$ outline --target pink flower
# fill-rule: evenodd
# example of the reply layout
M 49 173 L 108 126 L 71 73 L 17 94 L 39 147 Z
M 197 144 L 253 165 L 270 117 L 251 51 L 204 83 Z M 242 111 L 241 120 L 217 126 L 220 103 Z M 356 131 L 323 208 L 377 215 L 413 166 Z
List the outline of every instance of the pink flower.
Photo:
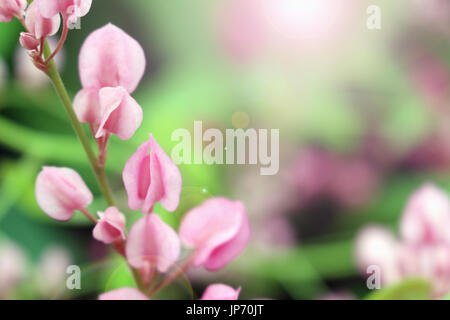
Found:
M 80 176 L 74 170 L 67 168 L 44 167 L 37 177 L 36 185 L 35 189 L 37 202 L 40 207 L 47 215 L 56 220 L 63 221 L 69 220 L 73 217 L 75 210 L 85 209 L 93 200 L 93 195 L 85 184 Z
M 138 103 L 133 99 L 123 87 L 106 87 L 99 90 L 93 89 L 89 89 L 81 90 L 76 96 L 74 100 L 74 108 L 78 118 L 83 123 L 88 123 L 92 124 L 94 129 L 96 138 L 100 138 L 107 134 L 116 134 L 121 140 L 127 140 L 131 138 L 142 122 L 143 114 L 142 110 Z
M 23 48 L 24 48 L 27 50 L 37 50 L 40 44 L 39 40 L 36 39 L 33 34 L 25 32 L 22 32 L 20 35 L 19 41 Z
M 209 286 L 208 286 L 204 292 L 202 297 L 201 300 L 237 300 L 241 290 L 241 287 L 236 290 L 229 286 L 222 284 L 214 284 Z
M 130 209 L 135 210 L 142 208 L 142 213 L 151 213 L 155 204 L 159 201 L 166 210 L 173 212 L 178 207 L 182 183 L 181 173 L 177 167 L 169 157 L 158 144 L 151 134 L 150 139 L 139 147 L 136 153 L 130 157 L 124 168 L 123 175 L 123 180 L 128 196 L 128 201 Z
M 356 242 L 356 259 L 361 270 L 366 273 L 366 266 L 373 265 L 380 267 L 383 284 L 389 284 L 410 277 L 419 277 L 430 281 L 433 287 L 433 297 L 438 298 L 443 296 L 450 291 L 450 244 L 447 233 L 450 228 L 450 223 L 448 207 L 448 196 L 435 186 L 427 184 L 414 193 L 408 202 L 401 223 L 401 237 L 398 239 L 390 232 L 381 227 L 370 227 L 361 232 Z
M 95 227 L 93 231 L 93 237 L 99 241 L 109 244 L 113 243 L 118 240 L 125 239 L 125 219 L 124 214 L 120 213 L 118 209 L 114 207 L 110 207 L 104 212 L 98 212 L 100 219 Z
M 129 287 L 128 287 L 117 289 L 101 294 L 98 299 L 101 300 L 148 300 L 150 299 L 137 289 Z
M 109 24 L 95 31 L 87 38 L 82 47 L 79 58 L 79 70 L 81 82 L 84 89 L 100 89 L 106 87 L 122 87 L 130 94 L 136 89 L 139 82 L 144 74 L 146 62 L 144 52 L 139 43 L 119 28 L 111 24 Z
M 27 260 L 24 251 L 14 243 L 7 240 L 2 239 L 0 243 L 0 299 L 8 298 L 8 294 L 25 278 L 27 269 Z
M 84 17 L 89 11 L 93 0 L 35 0 L 38 4 L 42 15 L 47 18 L 50 18 L 60 13 L 64 16 L 68 16 L 71 23 L 75 23 L 79 17 Z
M 24 13 L 24 11 L 27 6 L 27 1 L 25 0 L 0 0 L 0 22 L 9 22 L 15 17 L 22 17 Z
M 77 116 L 82 123 L 89 123 L 95 132 L 96 139 L 108 134 L 116 134 L 121 140 L 126 140 L 132 137 L 142 122 L 142 110 L 139 105 L 130 95 L 136 88 L 144 73 L 146 64 L 144 52 L 139 43 L 119 28 L 109 23 L 104 27 L 93 32 L 87 39 L 82 47 L 79 59 L 79 67 L 80 77 L 83 88 L 75 97 L 74 106 Z
M 36 3 L 34 1 L 28 8 L 26 13 L 25 22 L 28 29 L 30 33 L 34 35 L 36 39 L 40 40 L 42 38 L 56 34 L 59 29 L 61 20 L 59 15 L 47 18 L 43 17 L 40 12 Z
M 376 226 L 370 226 L 362 230 L 357 237 L 356 242 L 355 256 L 357 264 L 363 275 L 368 276 L 368 268 L 371 266 L 377 266 L 381 272 L 381 280 L 383 285 L 392 283 L 400 279 L 399 260 L 399 254 L 400 246 L 394 234 L 382 227 Z
M 249 220 L 243 204 L 237 201 L 233 201 L 223 198 L 213 198 L 208 200 L 200 206 L 193 209 L 188 212 L 182 221 L 180 228 L 180 237 L 184 245 L 195 249 L 193 264 L 196 266 L 203 266 L 208 270 L 212 271 L 222 268 L 243 251 L 249 241 L 250 233 Z
M 401 220 L 400 229 L 401 234 L 404 240 L 414 243 L 428 243 L 445 242 L 450 244 L 450 201 L 447 195 L 435 186 L 427 183 L 412 195 L 408 202 Z
M 128 261 L 131 266 L 149 274 L 155 266 L 160 273 L 167 272 L 172 265 L 176 262 L 180 254 L 180 245 L 178 236 L 172 228 L 161 220 L 159 216 L 155 214 L 150 214 L 140 219 L 134 224 L 129 233 L 126 245 L 126 256 Z

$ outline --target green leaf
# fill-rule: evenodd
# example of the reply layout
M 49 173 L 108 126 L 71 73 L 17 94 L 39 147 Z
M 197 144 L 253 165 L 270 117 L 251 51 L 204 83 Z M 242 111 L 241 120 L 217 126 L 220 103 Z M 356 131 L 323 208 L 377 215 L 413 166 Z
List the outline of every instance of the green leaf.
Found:
M 422 279 L 411 278 L 404 281 L 395 285 L 379 290 L 375 291 L 367 296 L 365 300 L 426 300 L 430 299 L 431 295 L 431 286 L 429 282 Z

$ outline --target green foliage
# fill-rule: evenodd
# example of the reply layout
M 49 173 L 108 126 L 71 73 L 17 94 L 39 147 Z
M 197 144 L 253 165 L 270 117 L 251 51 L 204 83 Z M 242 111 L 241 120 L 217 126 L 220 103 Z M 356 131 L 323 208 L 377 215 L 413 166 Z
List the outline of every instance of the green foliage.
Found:
M 427 300 L 431 298 L 431 287 L 430 283 L 424 280 L 420 279 L 407 279 L 400 283 L 381 290 L 377 290 L 370 294 L 366 299 L 369 300 Z

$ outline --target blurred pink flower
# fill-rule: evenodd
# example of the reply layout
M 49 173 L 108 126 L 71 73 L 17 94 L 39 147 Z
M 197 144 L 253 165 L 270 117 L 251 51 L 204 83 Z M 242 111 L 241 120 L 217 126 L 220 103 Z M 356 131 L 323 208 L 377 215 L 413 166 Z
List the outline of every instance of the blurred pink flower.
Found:
M 426 184 L 414 193 L 409 199 L 401 220 L 400 227 L 400 232 L 403 240 L 412 243 L 426 244 L 429 243 L 448 243 L 450 246 L 450 201 L 448 195 L 432 184 Z
M 60 13 L 64 16 L 68 16 L 71 23 L 76 23 L 77 19 L 84 16 L 89 12 L 93 0 L 34 0 L 38 3 L 41 14 L 46 18 L 50 18 Z
M 30 33 L 32 33 L 36 39 L 40 40 L 42 38 L 56 34 L 60 26 L 61 20 L 59 15 L 52 16 L 47 18 L 42 16 L 39 10 L 36 2 L 31 3 L 26 12 L 25 23 Z
M 433 297 L 441 297 L 450 291 L 450 243 L 448 234 L 450 230 L 450 211 L 448 194 L 429 184 L 424 186 L 410 197 L 400 224 L 400 238 L 398 239 L 390 232 L 381 227 L 369 227 L 362 231 L 356 241 L 356 260 L 363 274 L 369 265 L 375 265 L 381 268 L 383 284 L 389 284 L 408 277 L 421 277 L 430 281 L 433 286 Z
M 177 260 L 180 254 L 180 244 L 178 236 L 174 230 L 170 226 L 163 222 L 159 216 L 155 214 L 149 214 L 140 219 L 134 224 L 129 233 L 126 245 L 126 256 L 130 265 L 138 269 L 146 275 L 151 274 L 154 267 L 161 273 L 167 272 Z
M 127 140 L 132 137 L 142 122 L 143 116 L 141 106 L 129 95 L 135 90 L 145 71 L 146 62 L 144 52 L 139 43 L 119 28 L 109 23 L 104 27 L 95 31 L 87 38 L 82 47 L 79 58 L 79 69 L 80 77 L 83 88 L 76 96 L 74 100 L 74 109 L 81 123 L 89 123 L 94 132 L 96 138 L 115 133 L 121 140 Z
M 25 254 L 22 249 L 13 243 L 8 240 L 5 240 L 0 243 L 0 298 L 7 298 L 11 291 L 15 289 L 19 282 L 23 280 L 25 276 L 26 263 L 26 259 Z
M 150 139 L 139 147 L 135 154 L 130 157 L 125 166 L 123 172 L 123 180 L 128 196 L 128 201 L 130 209 L 135 210 L 142 208 L 142 213 L 151 213 L 155 204 L 158 202 L 168 211 L 175 211 L 179 203 L 182 184 L 182 179 L 181 174 L 178 168 L 175 164 L 159 145 L 151 134 Z
M 445 63 L 431 53 L 423 53 L 419 58 L 412 59 L 411 64 L 411 76 L 414 84 L 422 94 L 430 106 L 439 109 L 445 108 L 445 103 L 448 99 L 450 95 L 450 73 L 448 68 Z
M 24 11 L 26 9 L 27 5 L 27 1 L 25 0 L 0 0 L 0 22 L 9 22 L 15 17 L 23 17 Z
M 261 0 L 231 0 L 226 1 L 219 18 L 219 31 L 221 40 L 225 48 L 233 58 L 239 61 L 246 61 L 254 57 L 259 54 L 267 40 L 267 31 L 263 19 L 262 13 Z
M 98 299 L 101 300 L 148 300 L 150 299 L 137 289 L 129 287 L 124 287 L 126 288 L 121 288 L 117 289 L 101 294 Z
M 53 246 L 46 249 L 42 255 L 36 273 L 37 285 L 37 289 L 42 296 L 46 298 L 52 298 L 65 288 L 67 275 L 67 267 L 72 264 L 72 259 L 66 248 L 55 246 Z
M 93 230 L 93 237 L 98 240 L 106 244 L 110 244 L 116 241 L 121 239 L 125 239 L 125 216 L 115 207 L 110 207 L 104 212 L 97 212 L 100 218 L 97 224 Z
M 400 279 L 399 260 L 399 249 L 400 245 L 397 240 L 394 234 L 385 228 L 378 226 L 370 226 L 363 229 L 359 234 L 356 240 L 355 257 L 359 268 L 363 274 L 366 274 L 368 266 L 378 266 L 381 271 L 381 280 L 383 285 L 393 283 Z
M 313 0 L 299 1 L 295 0 L 232 0 L 227 2 L 220 8 L 218 29 L 220 40 L 227 52 L 234 58 L 240 62 L 247 62 L 256 58 L 282 52 L 288 53 L 299 48 L 304 52 L 308 50 L 336 43 L 336 38 L 347 36 L 351 26 L 349 22 L 358 11 L 359 3 L 351 0 L 341 1 Z
M 318 149 L 305 149 L 295 160 L 289 176 L 290 183 L 297 188 L 301 198 L 305 202 L 322 197 L 329 197 L 336 200 L 341 204 L 350 208 L 364 205 L 369 201 L 377 189 L 378 181 L 375 169 L 366 161 L 356 158 L 341 158 L 326 151 Z
M 199 206 L 189 211 L 182 220 L 180 228 L 180 237 L 184 246 L 195 249 L 193 264 L 196 266 L 202 266 L 211 271 L 221 269 L 242 252 L 248 243 L 250 236 L 250 230 L 248 217 L 243 204 L 238 201 L 233 201 L 223 198 L 211 198 Z
M 241 290 L 241 288 L 236 289 L 236 290 L 229 286 L 222 284 L 212 284 L 214 285 L 209 285 L 205 290 L 201 298 L 201 300 L 237 300 Z
M 77 172 L 68 168 L 44 167 L 38 175 L 35 188 L 36 198 L 39 206 L 47 215 L 56 220 L 63 221 L 71 220 L 76 210 L 85 209 L 93 200 L 93 195 Z

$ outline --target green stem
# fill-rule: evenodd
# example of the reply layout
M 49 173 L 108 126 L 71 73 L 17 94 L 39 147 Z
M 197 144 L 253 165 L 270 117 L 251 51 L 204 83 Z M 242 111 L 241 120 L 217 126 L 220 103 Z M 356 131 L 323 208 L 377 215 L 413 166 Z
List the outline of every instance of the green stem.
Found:
M 114 202 L 112 192 L 105 173 L 104 167 L 99 164 L 96 156 L 92 148 L 88 138 L 73 109 L 72 102 L 68 94 L 64 84 L 53 60 L 50 60 L 48 64 L 47 72 L 46 73 L 53 84 L 59 96 L 68 115 L 73 128 L 83 147 L 93 170 L 96 177 L 102 193 L 104 196 L 109 206 L 115 206 Z M 51 54 L 51 51 L 46 41 L 44 48 L 44 56 L 48 58 Z

